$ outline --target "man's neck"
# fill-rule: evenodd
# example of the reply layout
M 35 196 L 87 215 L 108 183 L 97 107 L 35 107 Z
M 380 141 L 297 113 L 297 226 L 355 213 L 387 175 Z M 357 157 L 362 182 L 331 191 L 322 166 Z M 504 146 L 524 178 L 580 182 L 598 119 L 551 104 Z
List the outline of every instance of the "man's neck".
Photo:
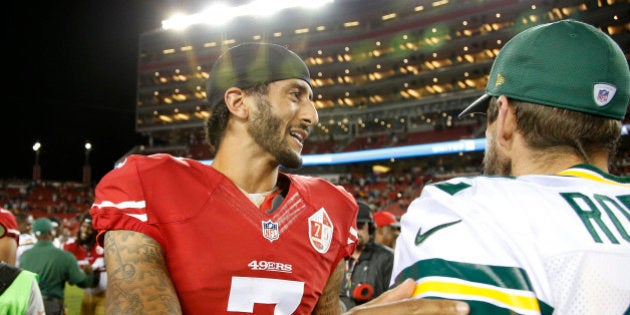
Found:
M 277 180 L 279 172 L 279 165 L 271 160 L 269 156 L 258 152 L 251 152 L 244 148 L 222 145 L 218 151 L 212 164 L 213 168 L 226 176 L 239 187 L 248 193 L 262 193 L 272 190 L 277 184 Z
M 530 150 L 521 150 L 521 152 L 512 156 L 512 167 L 511 176 L 517 176 L 535 174 L 556 174 L 573 166 L 580 164 L 588 164 L 596 167 L 608 173 L 608 154 L 594 154 L 589 157 L 590 161 L 586 161 L 580 156 L 570 150 L 566 150 L 557 152 L 550 153 Z

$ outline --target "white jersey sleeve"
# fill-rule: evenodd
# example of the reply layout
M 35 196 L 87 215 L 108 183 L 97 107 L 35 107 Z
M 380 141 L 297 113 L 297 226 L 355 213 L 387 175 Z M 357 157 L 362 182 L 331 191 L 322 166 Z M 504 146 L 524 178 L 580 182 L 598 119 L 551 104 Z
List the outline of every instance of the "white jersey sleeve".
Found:
M 630 192 L 630 178 L 610 176 L 592 167 L 582 165 L 567 170 L 557 175 L 530 175 L 517 178 L 480 176 L 472 178 L 456 178 L 425 187 L 421 197 L 413 201 L 401 222 L 403 231 L 397 241 L 392 280 L 393 285 L 407 278 L 415 278 L 417 285 L 413 296 L 465 300 L 471 305 L 471 314 L 621 314 L 629 311 L 630 299 Z

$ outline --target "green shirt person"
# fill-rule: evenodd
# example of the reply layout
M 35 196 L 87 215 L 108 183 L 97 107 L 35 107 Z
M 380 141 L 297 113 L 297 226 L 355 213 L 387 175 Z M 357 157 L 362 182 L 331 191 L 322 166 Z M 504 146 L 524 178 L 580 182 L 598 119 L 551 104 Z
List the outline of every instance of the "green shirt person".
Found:
M 93 273 L 89 265 L 86 266 L 86 273 L 79 268 L 76 258 L 71 253 L 58 248 L 53 245 L 54 234 L 52 222 L 46 218 L 39 218 L 33 222 L 33 231 L 38 240 L 34 247 L 24 252 L 20 258 L 20 267 L 24 269 L 38 274 L 40 278 L 40 287 L 47 315 L 63 314 L 64 308 L 63 302 L 65 286 L 66 282 L 84 288 L 94 286 L 98 280 L 98 274 Z

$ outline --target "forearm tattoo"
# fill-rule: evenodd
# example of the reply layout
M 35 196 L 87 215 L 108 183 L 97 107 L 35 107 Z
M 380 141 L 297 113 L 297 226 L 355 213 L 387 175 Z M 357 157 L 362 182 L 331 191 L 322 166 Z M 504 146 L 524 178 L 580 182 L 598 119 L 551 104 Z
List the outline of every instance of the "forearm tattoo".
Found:
M 110 231 L 105 234 L 105 255 L 108 279 L 108 284 L 106 308 L 107 314 L 155 314 L 160 313 L 177 314 L 181 313 L 179 302 L 167 270 L 162 251 L 158 243 L 151 238 L 140 233 L 129 231 Z

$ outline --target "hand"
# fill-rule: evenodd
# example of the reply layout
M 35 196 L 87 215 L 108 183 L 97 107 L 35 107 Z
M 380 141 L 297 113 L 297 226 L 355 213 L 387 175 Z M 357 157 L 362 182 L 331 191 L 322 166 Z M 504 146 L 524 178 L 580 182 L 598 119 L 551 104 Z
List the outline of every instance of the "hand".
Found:
M 85 265 L 81 265 L 80 267 L 83 271 L 83 272 L 87 274 L 91 274 L 93 273 L 93 269 L 91 265 L 89 264 L 83 264 Z
M 415 299 L 411 299 L 415 286 L 415 281 L 412 279 L 408 279 L 396 287 L 391 289 L 369 302 L 355 307 L 343 314 L 346 315 L 376 315 L 381 314 L 394 315 L 399 314 L 403 315 L 414 314 L 419 315 L 442 314 L 452 314 L 457 315 L 464 314 L 468 314 L 470 309 L 467 303 L 459 301 L 449 300 Z

